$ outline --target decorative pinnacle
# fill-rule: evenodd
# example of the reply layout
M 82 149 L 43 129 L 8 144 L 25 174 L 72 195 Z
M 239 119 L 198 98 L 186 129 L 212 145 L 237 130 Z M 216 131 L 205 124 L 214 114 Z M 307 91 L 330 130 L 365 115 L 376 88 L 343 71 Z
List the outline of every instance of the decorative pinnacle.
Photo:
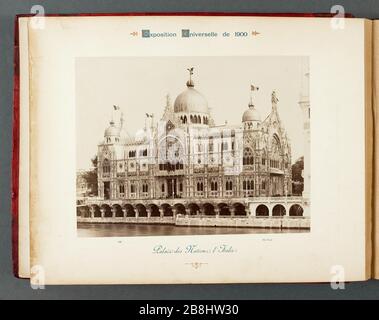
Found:
M 272 93 L 272 103 L 274 104 L 278 104 L 276 103 L 280 100 L 277 98 L 276 92 L 274 90 Z
M 194 83 L 192 79 L 193 71 L 194 71 L 194 67 L 190 67 L 192 68 L 187 68 L 187 69 L 189 72 L 189 80 L 187 82 L 187 87 L 194 87 Z

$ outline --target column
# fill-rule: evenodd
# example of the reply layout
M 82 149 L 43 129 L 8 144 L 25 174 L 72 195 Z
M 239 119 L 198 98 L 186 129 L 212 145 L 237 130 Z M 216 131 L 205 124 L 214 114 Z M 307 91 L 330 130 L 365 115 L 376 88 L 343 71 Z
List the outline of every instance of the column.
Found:
M 246 216 L 249 217 L 251 216 L 250 206 L 249 205 L 245 205 Z
M 115 216 L 116 218 L 116 211 L 118 211 L 114 208 L 111 209 L 113 219 Z
M 257 205 L 252 203 L 250 203 L 247 205 L 249 212 L 249 216 L 251 217 L 255 217 L 256 215 L 256 211 Z
M 123 217 L 127 217 L 127 211 L 124 207 L 122 210 L 123 212 Z
M 100 209 L 101 213 L 101 218 L 104 218 L 105 214 L 105 209 L 102 208 Z
M 147 217 L 150 218 L 151 217 L 152 209 L 150 208 L 146 208 L 147 213 Z
M 91 206 L 90 209 L 90 217 L 93 218 L 94 218 L 95 210 L 95 208 Z

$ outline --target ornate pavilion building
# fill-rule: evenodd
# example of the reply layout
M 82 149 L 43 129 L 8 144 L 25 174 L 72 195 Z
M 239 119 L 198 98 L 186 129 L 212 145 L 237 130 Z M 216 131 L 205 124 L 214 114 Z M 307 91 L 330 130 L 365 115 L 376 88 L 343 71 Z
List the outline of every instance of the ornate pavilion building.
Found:
M 246 110 L 241 116 L 241 123 L 236 125 L 216 125 L 210 112 L 206 98 L 196 89 L 192 76 L 193 69 L 189 69 L 190 77 L 186 84 L 185 90 L 177 96 L 173 105 L 168 95 L 162 118 L 155 123 L 153 115 L 146 114 L 149 124 L 132 138 L 127 135 L 122 113 L 118 124 L 112 120 L 104 133 L 104 140 L 98 146 L 98 197 L 113 204 L 118 203 L 120 208 L 124 208 L 124 215 L 128 216 L 130 211 L 138 211 L 141 216 L 147 214 L 153 216 L 171 214 L 174 203 L 179 204 L 174 212 L 192 215 L 206 214 L 271 216 L 288 214 L 283 206 L 275 211 L 269 213 L 267 207 L 257 208 L 256 212 L 250 212 L 246 200 L 262 197 L 271 197 L 290 196 L 292 191 L 291 172 L 291 148 L 288 138 L 280 120 L 276 93 L 272 91 L 271 102 L 271 112 L 263 119 L 259 111 L 259 106 L 255 106 L 251 97 Z

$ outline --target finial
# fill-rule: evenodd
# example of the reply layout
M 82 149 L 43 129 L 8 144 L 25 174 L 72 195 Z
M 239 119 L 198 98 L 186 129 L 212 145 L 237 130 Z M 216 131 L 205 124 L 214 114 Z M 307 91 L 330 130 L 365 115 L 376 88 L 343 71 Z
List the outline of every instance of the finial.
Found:
M 253 108 L 254 106 L 252 98 L 252 96 L 250 93 L 250 100 L 248 106 L 249 108 Z
M 190 67 L 192 68 L 187 68 L 187 69 L 189 72 L 189 79 L 186 84 L 187 84 L 187 87 L 194 87 L 194 83 L 192 79 L 192 78 L 194 67 Z
M 279 100 L 276 95 L 276 92 L 274 91 L 272 91 L 272 99 L 271 99 L 273 104 L 277 104 L 277 103 Z

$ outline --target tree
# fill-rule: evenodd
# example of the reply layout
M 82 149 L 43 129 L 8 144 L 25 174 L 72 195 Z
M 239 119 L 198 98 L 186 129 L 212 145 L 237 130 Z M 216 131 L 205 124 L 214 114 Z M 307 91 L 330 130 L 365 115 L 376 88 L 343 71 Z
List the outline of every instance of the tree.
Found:
M 302 176 L 302 172 L 304 168 L 304 157 L 300 157 L 292 166 L 292 190 L 294 195 L 301 195 L 303 191 L 304 187 L 304 180 Z
M 93 196 L 97 196 L 98 194 L 98 159 L 96 154 L 91 160 L 93 168 L 85 173 L 83 177 L 86 181 L 89 190 L 88 195 Z

